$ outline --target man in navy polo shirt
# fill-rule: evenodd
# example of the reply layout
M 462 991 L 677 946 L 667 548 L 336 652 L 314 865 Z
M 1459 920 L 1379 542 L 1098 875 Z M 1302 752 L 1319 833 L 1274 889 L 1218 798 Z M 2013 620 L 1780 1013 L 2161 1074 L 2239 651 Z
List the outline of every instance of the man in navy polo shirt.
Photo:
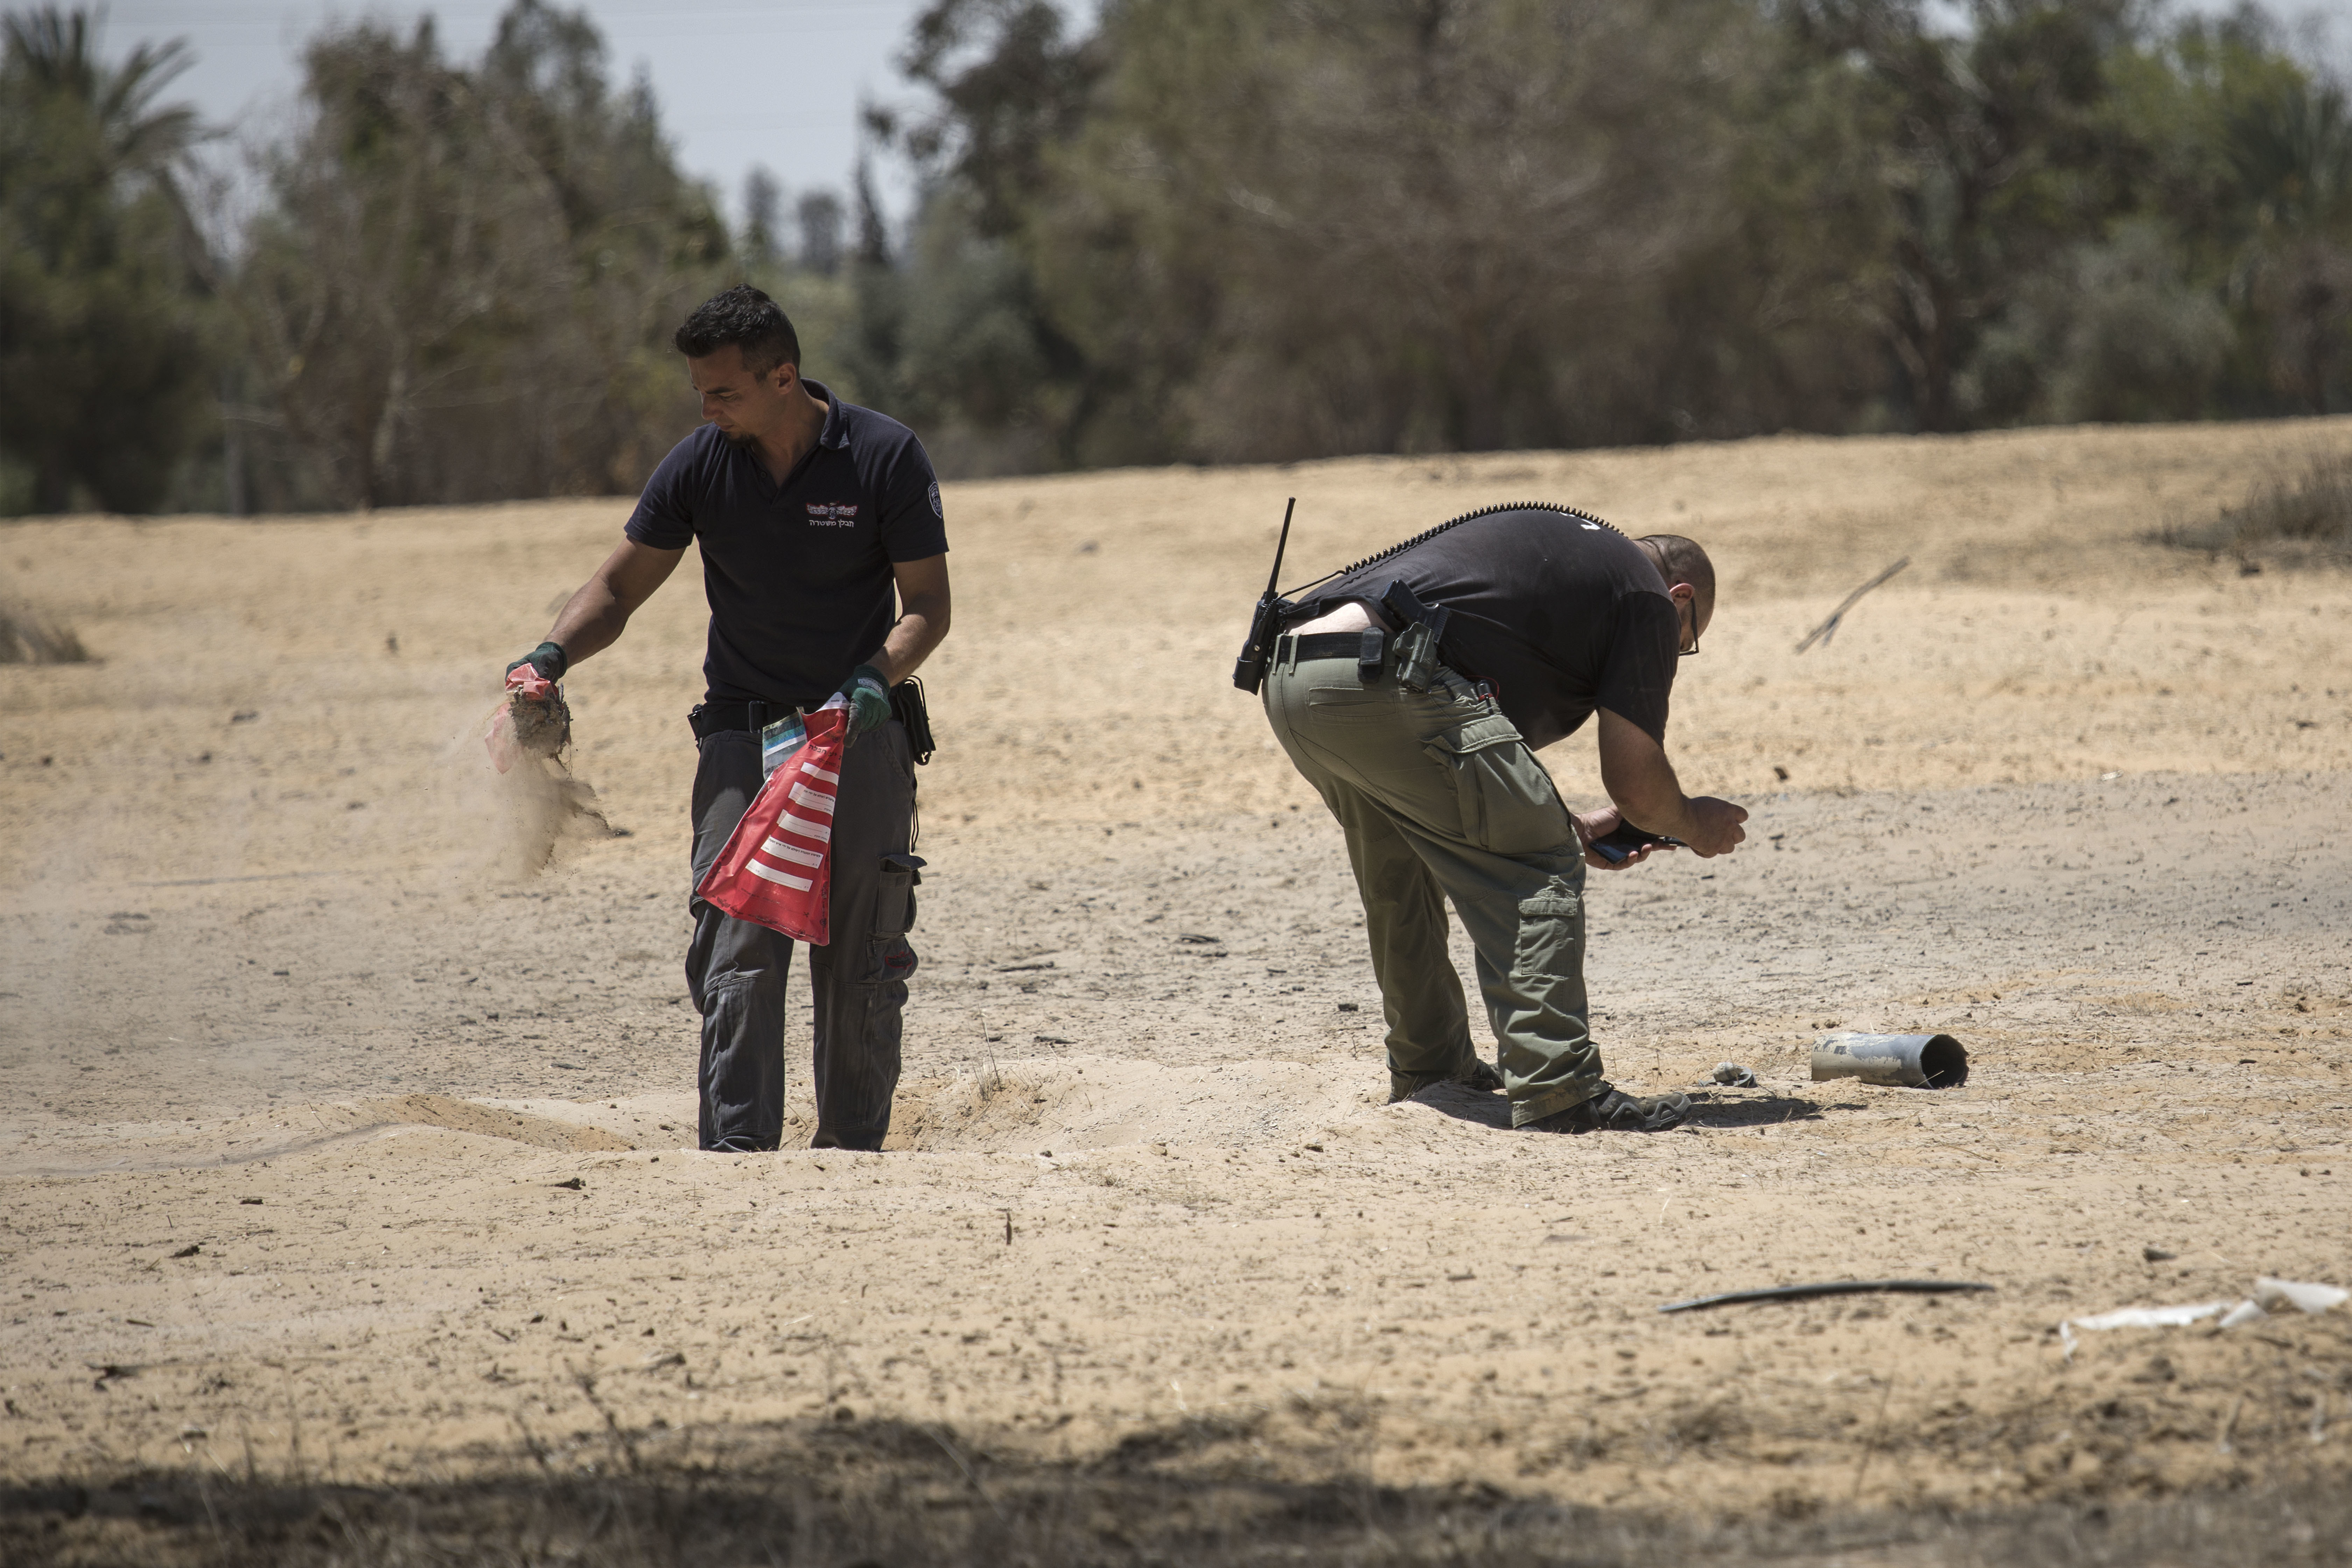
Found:
M 689 543 L 699 543 L 709 609 L 705 702 L 690 715 L 700 752 L 693 795 L 695 884 L 713 863 L 762 784 L 761 726 L 841 694 L 852 719 L 834 825 L 829 946 L 810 948 L 817 1147 L 880 1148 L 900 1067 L 901 1014 L 917 958 L 906 937 L 913 917 L 912 754 L 891 696 L 948 633 L 950 600 L 940 486 L 913 432 L 885 416 L 847 404 L 800 374 L 796 332 L 766 294 L 740 284 L 699 305 L 676 334 L 706 420 L 657 466 L 625 530 L 625 541 L 564 606 L 547 639 L 524 660 L 550 679 L 618 639 L 630 616 L 672 573 Z M 776 931 L 724 916 L 697 899 L 686 973 L 701 1023 L 700 1146 L 730 1152 L 775 1149 L 782 1134 L 784 984 L 794 943 Z

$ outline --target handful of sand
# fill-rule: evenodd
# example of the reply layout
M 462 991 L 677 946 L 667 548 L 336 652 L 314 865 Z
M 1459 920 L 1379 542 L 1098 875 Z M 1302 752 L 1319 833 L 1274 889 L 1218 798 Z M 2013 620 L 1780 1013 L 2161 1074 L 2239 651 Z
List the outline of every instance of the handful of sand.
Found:
M 495 766 L 501 774 L 507 773 L 524 754 L 556 757 L 570 742 L 570 713 L 559 683 L 541 676 L 533 667 L 525 662 L 508 674 L 506 694 L 486 721 L 484 742 Z

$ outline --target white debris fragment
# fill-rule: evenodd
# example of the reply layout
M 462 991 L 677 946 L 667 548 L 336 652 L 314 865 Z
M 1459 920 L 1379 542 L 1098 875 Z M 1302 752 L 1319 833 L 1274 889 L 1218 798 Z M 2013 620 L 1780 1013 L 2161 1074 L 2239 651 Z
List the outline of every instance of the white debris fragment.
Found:
M 2221 1314 L 2219 1327 L 2225 1330 L 2253 1321 L 2290 1306 L 2310 1313 L 2322 1312 L 2352 1299 L 2352 1290 L 2326 1284 L 2290 1281 L 2258 1276 L 2253 1296 L 2235 1303 L 2218 1301 L 2162 1307 L 2126 1308 L 2087 1317 L 2062 1321 L 2058 1326 L 2064 1354 L 2070 1360 L 2075 1345 L 2075 1330 L 2096 1331 L 2124 1328 L 2182 1327 Z
M 2318 1313 L 2342 1304 L 2352 1298 L 2352 1290 L 2324 1284 L 2288 1281 L 2266 1277 L 2258 1277 L 2253 1300 L 2267 1310 L 2275 1310 L 2285 1305 L 2291 1305 L 2307 1313 Z
M 2101 1331 L 2130 1327 L 2160 1327 L 2183 1326 L 2231 1310 L 2231 1304 L 2226 1301 L 2214 1301 L 2200 1304 L 2149 1308 L 2125 1308 L 2089 1317 L 2069 1320 L 2071 1326 L 2082 1330 Z

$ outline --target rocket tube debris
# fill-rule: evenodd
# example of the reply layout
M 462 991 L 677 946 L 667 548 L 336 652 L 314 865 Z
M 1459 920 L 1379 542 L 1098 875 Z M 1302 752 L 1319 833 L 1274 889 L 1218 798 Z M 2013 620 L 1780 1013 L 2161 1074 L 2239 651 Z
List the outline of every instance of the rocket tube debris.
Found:
M 1811 1054 L 1811 1079 L 1816 1082 L 1844 1078 L 1889 1086 L 1937 1089 L 1959 1087 L 1966 1082 L 1969 1071 L 1967 1053 L 1956 1039 L 1944 1034 L 1892 1035 L 1839 1031 L 1818 1037 Z

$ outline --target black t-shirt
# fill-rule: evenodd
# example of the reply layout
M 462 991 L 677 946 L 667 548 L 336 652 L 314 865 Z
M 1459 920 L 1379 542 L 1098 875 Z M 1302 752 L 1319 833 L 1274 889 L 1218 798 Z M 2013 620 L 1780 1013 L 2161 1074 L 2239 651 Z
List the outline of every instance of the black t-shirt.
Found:
M 1320 584 L 1301 610 L 1314 616 L 1349 599 L 1378 603 L 1392 580 L 1402 579 L 1424 605 L 1452 611 L 1441 650 L 1447 663 L 1465 676 L 1491 683 L 1504 712 L 1531 746 L 1540 748 L 1575 731 L 1597 706 L 1607 708 L 1664 742 L 1681 630 L 1667 586 L 1645 552 L 1609 525 L 1549 508 L 1527 507 L 1472 516 L 1400 552 Z
M 657 549 L 679 549 L 699 541 L 710 617 L 705 672 L 709 699 L 814 707 L 879 649 L 895 616 L 894 563 L 926 559 L 947 552 L 940 489 L 928 457 L 911 430 L 883 415 L 847 404 L 811 380 L 806 388 L 830 405 L 817 443 L 779 487 L 756 457 L 706 423 L 682 441 L 658 464 L 624 531 L 630 540 Z

